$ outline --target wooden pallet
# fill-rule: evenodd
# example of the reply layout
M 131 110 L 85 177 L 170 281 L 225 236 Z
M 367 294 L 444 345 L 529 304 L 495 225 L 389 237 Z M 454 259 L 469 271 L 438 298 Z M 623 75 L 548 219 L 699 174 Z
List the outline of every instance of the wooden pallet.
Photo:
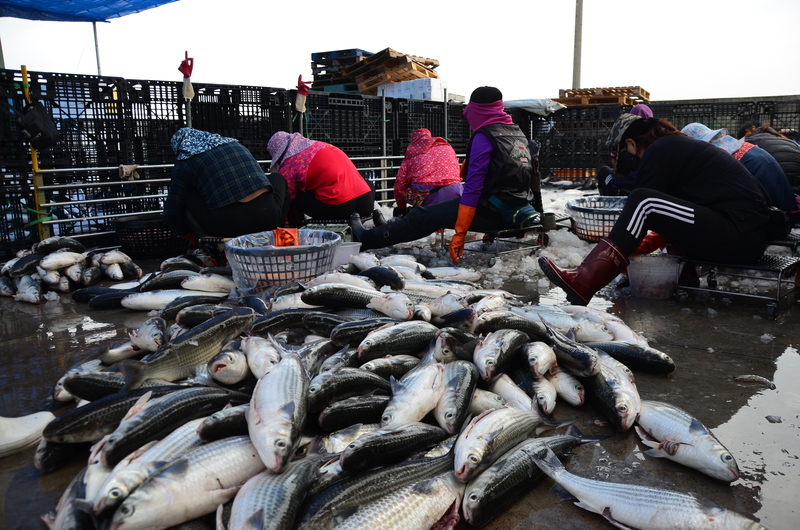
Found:
M 640 103 L 649 103 L 650 99 L 649 92 L 638 86 L 631 86 L 627 87 L 604 87 L 580 89 L 563 89 L 559 90 L 559 98 L 565 98 L 584 97 L 588 98 L 597 97 L 618 97 L 627 96 L 631 102 Z
M 413 61 L 410 57 L 405 57 L 406 60 L 395 66 L 381 68 L 381 71 L 374 75 L 370 72 L 370 76 L 365 79 L 356 77 L 356 81 L 358 85 L 359 92 L 372 95 L 376 95 L 378 86 L 388 84 L 411 80 L 427 78 L 438 78 L 437 74 L 431 70 Z
M 640 102 L 632 100 L 629 96 L 623 95 L 618 96 L 578 96 L 554 98 L 552 100 L 567 106 L 578 106 L 601 105 L 634 105 Z

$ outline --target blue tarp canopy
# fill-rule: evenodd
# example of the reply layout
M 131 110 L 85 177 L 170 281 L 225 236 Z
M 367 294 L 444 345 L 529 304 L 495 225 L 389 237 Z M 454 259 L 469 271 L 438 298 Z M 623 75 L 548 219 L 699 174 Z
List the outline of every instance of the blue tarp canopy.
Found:
M 178 0 L 0 0 L 0 17 L 11 17 L 31 20 L 85 22 L 100 22 L 140 12 L 156 7 L 173 2 Z

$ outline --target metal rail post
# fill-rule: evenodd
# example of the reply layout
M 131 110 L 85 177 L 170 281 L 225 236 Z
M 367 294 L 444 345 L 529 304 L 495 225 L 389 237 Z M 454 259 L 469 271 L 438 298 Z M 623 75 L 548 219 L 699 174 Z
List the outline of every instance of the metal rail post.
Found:
M 36 149 L 30 145 L 32 165 L 32 179 L 34 191 L 34 196 L 35 212 L 38 220 L 40 215 L 41 205 L 46 202 L 45 193 L 40 188 L 43 184 L 43 180 L 41 174 L 39 173 L 38 156 Z M 31 103 L 28 74 L 26 65 L 22 65 L 21 69 L 23 84 L 23 93 L 27 103 Z M 40 241 L 51 236 L 50 227 L 41 222 L 37 223 L 37 229 Z

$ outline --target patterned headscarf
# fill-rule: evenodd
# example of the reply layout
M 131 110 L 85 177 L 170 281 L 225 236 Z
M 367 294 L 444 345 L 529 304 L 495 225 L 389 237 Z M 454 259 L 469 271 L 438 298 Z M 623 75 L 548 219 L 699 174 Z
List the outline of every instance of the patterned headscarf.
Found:
M 744 144 L 744 139 L 738 140 L 728 134 L 727 129 L 723 128 L 712 130 L 706 126 L 700 123 L 690 123 L 684 127 L 681 131 L 688 136 L 697 139 L 710 143 L 724 150 L 730 154 L 736 153 Z
M 439 138 L 434 138 L 429 130 L 424 128 L 414 130 L 410 138 L 411 142 L 407 148 L 405 153 L 408 157 L 421 155 L 426 153 L 435 145 L 437 140 L 443 140 Z
M 210 150 L 220 145 L 239 141 L 236 139 L 222 136 L 218 134 L 197 130 L 187 127 L 178 130 L 173 136 L 171 140 L 171 145 L 176 155 L 177 160 L 184 160 L 196 155 Z
M 299 133 L 289 133 L 280 131 L 273 134 L 268 143 L 267 148 L 271 155 L 272 160 L 271 162 L 270 171 L 274 171 L 287 159 L 314 145 L 316 141 L 310 140 L 305 138 Z

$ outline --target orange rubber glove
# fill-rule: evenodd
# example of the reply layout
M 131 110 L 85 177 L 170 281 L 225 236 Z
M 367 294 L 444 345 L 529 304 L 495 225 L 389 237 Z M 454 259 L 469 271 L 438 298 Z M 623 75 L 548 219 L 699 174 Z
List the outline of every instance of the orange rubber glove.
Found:
M 633 253 L 632 255 L 647 254 L 664 247 L 668 242 L 664 237 L 654 232 L 649 232 L 640 243 L 638 247 Z
M 298 229 L 294 228 L 279 228 L 274 229 L 275 239 L 275 246 L 295 246 L 299 245 L 299 240 Z
M 455 226 L 455 233 L 451 240 L 449 251 L 452 260 L 456 265 L 463 253 L 465 236 L 471 225 L 476 213 L 476 208 L 462 205 L 459 205 L 458 216 Z

